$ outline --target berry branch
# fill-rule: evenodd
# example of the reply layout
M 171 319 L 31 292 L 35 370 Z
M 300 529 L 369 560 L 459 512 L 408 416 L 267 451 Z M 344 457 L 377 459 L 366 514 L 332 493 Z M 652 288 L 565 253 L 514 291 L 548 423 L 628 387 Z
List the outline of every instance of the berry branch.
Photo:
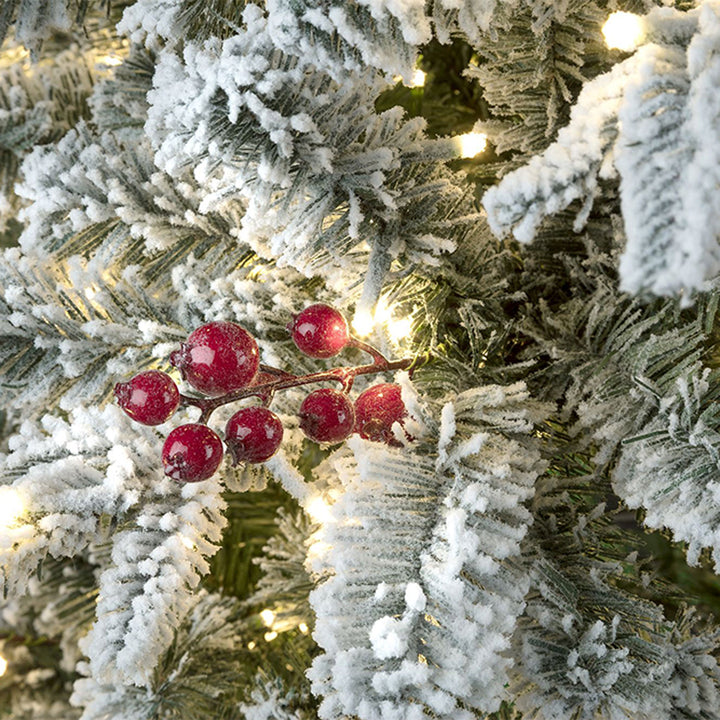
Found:
M 181 407 L 198 407 L 201 412 L 198 422 L 181 425 L 170 432 L 163 446 L 162 457 L 166 475 L 183 482 L 196 482 L 210 478 L 219 466 L 224 453 L 223 442 L 218 434 L 208 426 L 211 415 L 218 407 L 251 397 L 258 397 L 262 404 L 242 408 L 232 415 L 225 426 L 224 441 L 233 462 L 259 463 L 269 459 L 279 448 L 284 432 L 280 419 L 268 409 L 276 391 L 323 382 L 340 382 L 341 390 L 321 388 L 306 396 L 299 409 L 300 429 L 314 442 L 338 443 L 356 432 L 364 438 L 393 445 L 401 445 L 393 431 L 394 423 L 402 425 L 407 414 L 398 384 L 384 383 L 371 386 L 352 401 L 348 394 L 358 376 L 397 370 L 412 371 L 426 360 L 409 358 L 390 361 L 376 348 L 350 335 L 346 318 L 335 309 L 323 304 L 314 304 L 299 313 L 287 327 L 295 344 L 302 353 L 315 358 L 332 358 L 348 347 L 359 349 L 372 356 L 372 363 L 355 366 L 344 366 L 299 376 L 259 362 L 258 344 L 246 330 L 233 322 L 211 322 L 198 328 L 169 356 L 170 363 L 180 371 L 183 379 L 203 396 L 199 397 L 181 394 L 172 378 L 166 373 L 154 370 L 141 373 L 115 387 L 116 401 L 131 418 L 148 426 L 165 423 Z
M 200 398 L 180 394 L 180 406 L 196 406 L 202 411 L 198 422 L 206 425 L 213 411 L 220 406 L 255 396 L 261 399 L 264 405 L 268 405 L 276 391 L 317 383 L 331 381 L 340 382 L 345 393 L 351 389 L 354 379 L 359 376 L 383 372 L 409 369 L 417 364 L 413 357 L 390 362 L 376 350 L 373 364 L 358 366 L 346 366 L 299 376 L 262 365 L 263 372 L 276 375 L 278 379 L 249 387 L 217 397 L 209 398 Z M 358 343 L 365 349 L 366 343 Z

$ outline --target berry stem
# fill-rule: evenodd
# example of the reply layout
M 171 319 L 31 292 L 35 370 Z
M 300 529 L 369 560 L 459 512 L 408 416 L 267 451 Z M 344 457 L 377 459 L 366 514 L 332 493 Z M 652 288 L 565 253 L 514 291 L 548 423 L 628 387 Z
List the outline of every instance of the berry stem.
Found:
M 321 382 L 340 382 L 344 389 L 349 388 L 355 378 L 361 375 L 412 368 L 417 363 L 415 358 L 407 358 L 395 361 L 389 361 L 373 348 L 371 353 L 374 359 L 374 363 L 352 367 L 340 367 L 300 376 L 295 375 L 273 368 L 262 366 L 262 370 L 269 374 L 277 375 L 277 379 L 261 384 L 248 387 L 216 397 L 208 398 L 196 398 L 184 395 L 180 396 L 182 406 L 196 406 L 202 411 L 198 423 L 206 423 L 214 410 L 223 405 L 249 397 L 256 396 L 264 400 L 276 391 Z M 365 344 L 361 343 L 358 347 L 366 349 Z
M 382 367 L 388 366 L 389 362 L 381 352 L 374 347 L 356 338 L 351 336 L 347 344 L 347 346 L 356 348 L 368 353 L 372 356 L 375 365 Z
M 282 377 L 294 377 L 292 374 L 278 368 L 260 363 L 259 368 L 260 371 L 268 374 L 277 376 Z

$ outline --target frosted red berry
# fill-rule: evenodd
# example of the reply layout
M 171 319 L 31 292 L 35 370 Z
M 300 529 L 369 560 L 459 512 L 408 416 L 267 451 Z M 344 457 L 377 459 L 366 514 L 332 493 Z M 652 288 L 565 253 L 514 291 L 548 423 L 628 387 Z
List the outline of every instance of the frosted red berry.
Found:
M 230 417 L 226 425 L 225 434 L 225 442 L 234 464 L 243 462 L 252 463 L 261 463 L 273 456 L 279 447 L 283 436 L 283 427 L 279 418 L 265 407 L 259 406 L 252 406 L 240 410 Z
M 243 327 L 231 322 L 216 321 L 206 324 L 192 332 L 185 343 L 181 344 L 180 350 L 173 352 L 170 357 L 170 363 L 179 369 L 183 378 L 196 389 L 208 395 L 221 395 L 246 386 L 251 383 L 257 372 L 259 365 L 259 351 L 254 339 Z
M 215 473 L 222 459 L 223 453 L 222 442 L 216 433 L 205 425 L 201 424 L 186 424 L 175 428 L 168 436 L 164 444 L 162 452 L 162 458 L 165 474 L 175 480 L 183 482 L 196 482 L 208 479 Z
M 384 442 L 390 445 L 399 445 L 399 442 L 392 432 L 392 427 L 395 422 L 403 423 L 404 418 L 408 415 L 402 399 L 400 386 L 396 384 L 384 383 L 372 386 L 359 395 L 355 402 L 355 429 L 363 438 L 375 441 Z
M 337 355 L 348 343 L 350 338 L 348 326 L 346 319 L 339 311 L 326 304 L 315 304 L 306 308 L 298 314 L 288 326 L 295 344 L 306 355 L 317 358 L 327 358 Z
M 172 378 L 166 373 L 155 370 L 138 373 L 127 382 L 117 383 L 114 388 L 114 395 L 119 405 L 133 420 L 146 425 L 158 425 L 168 420 L 176 411 L 180 402 L 180 397 L 178 389 Z
M 352 433 L 355 422 L 353 405 L 346 394 L 332 389 L 319 389 L 309 394 L 304 400 L 299 410 L 300 427 L 309 438 L 317 442 L 327 442 L 334 443 L 342 441 Z

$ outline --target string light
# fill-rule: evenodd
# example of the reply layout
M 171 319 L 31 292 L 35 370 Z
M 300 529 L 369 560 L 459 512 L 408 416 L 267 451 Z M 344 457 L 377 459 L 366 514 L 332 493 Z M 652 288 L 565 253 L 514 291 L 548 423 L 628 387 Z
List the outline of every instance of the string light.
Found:
M 253 650 L 256 646 L 256 645 L 255 641 L 250 641 L 249 643 L 248 641 L 247 647 L 249 650 Z
M 266 642 L 270 642 L 276 638 L 278 637 L 278 633 L 274 631 L 272 631 L 264 633 L 264 638 Z
M 25 65 L 29 60 L 29 52 L 22 46 L 7 48 L 3 53 L 0 54 L 0 68 L 4 68 L 12 65 L 16 65 L 21 63 Z
M 608 48 L 621 50 L 627 52 L 631 52 L 635 50 L 640 43 L 643 37 L 643 23 L 641 17 L 632 13 L 618 11 L 611 14 L 602 28 L 602 32 L 605 38 L 606 44 Z
M 419 87 L 423 87 L 425 83 L 426 77 L 426 73 L 420 69 L 416 68 L 413 73 L 409 86 L 410 88 Z
M 332 519 L 332 515 L 330 511 L 330 506 L 324 499 L 324 498 L 318 495 L 309 500 L 305 507 L 306 511 L 315 522 L 320 523 L 325 523 Z
M 391 339 L 396 343 L 410 335 L 412 330 L 412 321 L 410 317 L 405 317 L 398 319 L 391 319 L 387 324 L 388 333 Z
M 1 655 L 0 656 L 0 677 L 2 677 L 6 672 L 8 667 L 8 663 L 6 659 Z
M 269 609 L 264 609 L 260 614 L 261 619 L 263 623 L 266 627 L 271 627 L 275 621 L 276 615 L 273 611 Z
M 11 487 L 0 488 L 0 528 L 7 528 L 15 523 L 24 511 L 24 504 L 17 490 Z
M 115 66 L 120 66 L 123 62 L 123 58 L 115 55 L 106 55 L 98 58 L 98 63 L 101 65 L 110 67 Z
M 374 326 L 374 319 L 371 313 L 366 310 L 361 310 L 356 313 L 352 322 L 353 328 L 356 334 L 361 338 L 369 336 L 373 330 Z
M 487 137 L 486 133 L 470 132 L 456 137 L 461 158 L 472 158 L 484 151 L 487 146 Z
M 298 629 L 302 634 L 306 634 L 309 632 L 309 628 L 307 624 L 303 622 L 298 625 Z
M 196 545 L 195 544 L 190 538 L 186 536 L 181 534 L 180 537 L 182 543 L 186 548 L 190 550 L 194 550 L 196 549 Z
M 357 312 L 353 321 L 353 329 L 359 337 L 364 338 L 371 334 L 374 328 L 380 325 L 384 325 L 391 340 L 397 342 L 410 335 L 412 328 L 412 319 L 408 317 L 395 318 L 386 296 L 379 299 L 373 313 L 364 310 Z

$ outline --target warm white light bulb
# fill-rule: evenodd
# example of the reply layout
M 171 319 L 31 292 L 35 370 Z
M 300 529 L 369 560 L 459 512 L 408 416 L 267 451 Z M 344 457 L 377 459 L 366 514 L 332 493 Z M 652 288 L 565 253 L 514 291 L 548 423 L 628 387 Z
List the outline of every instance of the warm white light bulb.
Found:
M 352 322 L 353 328 L 356 334 L 360 337 L 366 337 L 371 334 L 374 326 L 374 319 L 371 313 L 365 310 L 361 310 L 356 313 Z
M 635 50 L 640 43 L 643 37 L 643 23 L 641 17 L 632 13 L 618 11 L 612 13 L 608 18 L 602 29 L 603 34 L 608 48 L 621 50 L 627 52 L 631 52 Z
M 7 660 L 1 655 L 0 656 L 0 677 L 4 675 L 5 674 L 7 670 L 8 664 Z
M 274 631 L 272 631 L 264 634 L 264 638 L 266 642 L 269 642 L 273 640 L 278 637 L 278 633 Z
M 380 324 L 388 322 L 392 317 L 392 312 L 386 297 L 381 297 L 377 303 L 374 314 L 374 324 Z
M 471 132 L 456 137 L 459 144 L 460 157 L 465 158 L 471 158 L 484 151 L 487 145 L 487 134 L 475 132 Z
M 99 58 L 98 61 L 99 64 L 105 66 L 120 66 L 123 62 L 123 58 L 115 55 L 104 55 Z
M 303 634 L 307 634 L 309 630 L 309 628 L 307 624 L 303 622 L 298 625 L 298 627 L 299 631 Z
M 390 337 L 394 342 L 398 342 L 411 334 L 412 328 L 412 320 L 408 317 L 404 317 L 402 318 L 390 320 L 387 324 L 388 333 Z
M 11 487 L 0 487 L 0 528 L 7 528 L 16 522 L 24 510 L 24 505 L 17 490 Z
M 305 506 L 306 511 L 315 522 L 320 523 L 325 523 L 332 519 L 332 515 L 330 511 L 330 505 L 319 495 L 310 499 Z
M 194 542 L 188 537 L 182 534 L 180 534 L 180 538 L 182 543 L 187 549 L 191 550 L 195 550 L 196 546 Z
M 416 68 L 413 73 L 410 83 L 409 87 L 423 87 L 425 83 L 426 77 L 426 73 L 420 69 Z
M 276 615 L 273 611 L 269 609 L 264 609 L 260 614 L 261 619 L 266 627 L 270 627 L 273 625 Z

